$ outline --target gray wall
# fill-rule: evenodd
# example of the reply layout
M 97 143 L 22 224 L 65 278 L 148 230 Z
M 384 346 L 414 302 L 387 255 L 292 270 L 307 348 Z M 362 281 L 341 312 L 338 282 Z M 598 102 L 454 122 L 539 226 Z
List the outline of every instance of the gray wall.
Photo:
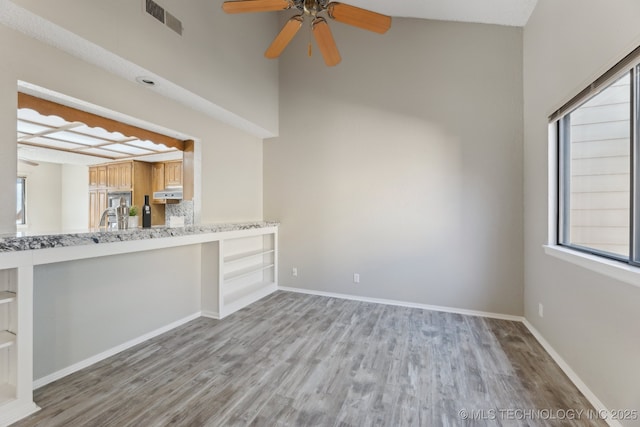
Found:
M 640 289 L 545 255 L 542 246 L 548 241 L 547 116 L 606 70 L 640 44 L 640 28 L 637 23 L 640 12 L 640 3 L 633 1 L 612 2 L 573 0 L 558 1 L 540 0 L 524 32 L 525 173 L 525 315 L 603 403 L 612 409 L 640 409 L 640 371 L 637 364 L 640 359 L 640 344 L 638 329 L 640 322 Z M 540 318 L 537 313 L 539 303 L 544 303 L 544 317 Z M 640 421 L 626 421 L 623 425 L 639 425 Z
M 517 315 L 523 314 L 522 202 L 522 31 L 518 28 L 394 18 L 391 30 L 383 36 L 331 22 L 331 27 L 344 61 L 335 68 L 325 68 L 317 48 L 312 59 L 306 56 L 307 37 L 299 35 L 283 54 L 280 66 L 280 136 L 264 143 L 264 217 L 281 220 L 280 285 L 307 289 Z M 352 284 L 353 272 L 362 275 L 360 284 Z M 292 267 L 298 267 L 299 277 L 291 277 Z
M 200 246 L 189 246 L 38 266 L 34 273 L 34 379 L 38 379 L 117 346 L 200 311 Z

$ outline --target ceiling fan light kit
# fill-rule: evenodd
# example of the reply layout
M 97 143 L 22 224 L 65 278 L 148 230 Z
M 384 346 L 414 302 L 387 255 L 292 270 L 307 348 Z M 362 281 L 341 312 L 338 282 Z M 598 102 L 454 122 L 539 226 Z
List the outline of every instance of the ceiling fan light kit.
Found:
M 327 66 L 335 66 L 342 60 L 326 19 L 318 14 L 324 12 L 330 18 L 342 23 L 381 34 L 385 33 L 391 27 L 391 17 L 371 11 L 346 4 L 324 0 L 237 0 L 235 1 L 225 1 L 222 5 L 223 11 L 227 13 L 239 13 L 277 11 L 297 8 L 301 13 L 290 18 L 265 52 L 265 57 L 272 59 L 278 58 L 302 26 L 305 16 L 309 16 L 313 19 L 311 27 L 315 40 Z

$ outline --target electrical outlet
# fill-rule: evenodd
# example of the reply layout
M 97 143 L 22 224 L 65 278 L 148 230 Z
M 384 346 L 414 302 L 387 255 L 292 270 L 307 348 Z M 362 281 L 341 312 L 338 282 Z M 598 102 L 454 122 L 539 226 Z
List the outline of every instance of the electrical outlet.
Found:
M 358 273 L 354 273 L 353 278 L 353 283 L 360 283 L 360 275 Z
M 293 267 L 291 273 L 293 277 L 297 277 L 298 275 L 298 269 L 295 267 Z
M 542 303 L 539 303 L 539 307 L 538 312 L 540 318 L 541 316 L 541 319 L 544 315 L 544 308 Z

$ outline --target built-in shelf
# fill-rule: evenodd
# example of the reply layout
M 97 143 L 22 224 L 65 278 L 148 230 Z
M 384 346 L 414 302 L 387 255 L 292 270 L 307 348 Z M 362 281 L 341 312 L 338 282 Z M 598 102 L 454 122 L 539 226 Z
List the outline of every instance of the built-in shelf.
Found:
M 2 349 L 10 346 L 14 344 L 16 337 L 16 335 L 8 331 L 0 331 L 0 349 Z
M 241 236 L 228 239 L 220 242 L 218 257 L 218 272 L 217 313 L 219 318 L 223 318 L 253 303 L 277 290 L 278 262 L 278 244 L 277 229 L 265 229 Z
M 265 264 L 261 264 L 241 269 L 232 272 L 225 275 L 224 278 L 225 282 L 234 280 L 251 275 L 252 274 L 275 267 L 273 263 L 269 263 Z
M 241 287 L 241 291 L 235 291 L 229 294 L 224 297 L 224 303 L 221 309 L 220 316 L 224 317 L 233 313 L 243 308 L 276 291 L 278 285 L 274 282 L 259 282 L 244 286 Z
M 258 250 L 247 252 L 231 255 L 224 258 L 224 263 L 229 263 L 255 257 L 266 255 L 276 251 L 273 249 L 262 249 Z
M 265 287 L 273 284 L 273 282 L 257 282 L 255 283 L 249 283 L 236 286 L 229 287 L 225 292 L 223 296 L 225 301 L 227 304 L 246 296 L 256 291 Z
M 0 291 L 0 304 L 8 303 L 14 301 L 16 296 L 17 295 L 13 292 L 5 291 Z

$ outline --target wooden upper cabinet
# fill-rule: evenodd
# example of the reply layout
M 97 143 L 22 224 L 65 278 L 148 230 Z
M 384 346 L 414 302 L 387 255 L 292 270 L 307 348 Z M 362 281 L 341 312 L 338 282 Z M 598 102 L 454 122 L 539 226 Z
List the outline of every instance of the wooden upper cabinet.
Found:
M 152 164 L 152 188 L 153 192 L 158 192 L 170 187 L 181 187 L 183 184 L 183 164 L 182 160 L 175 160 L 177 161 L 160 162 Z M 157 204 L 166 204 L 168 201 L 161 199 L 152 199 L 152 203 Z
M 107 185 L 107 167 L 105 166 L 99 166 L 95 168 L 97 169 L 97 183 L 98 187 L 106 187 Z
M 90 188 L 106 188 L 108 184 L 107 179 L 107 166 L 93 166 L 89 168 L 89 184 Z
M 182 186 L 183 182 L 182 177 L 182 160 L 175 161 L 165 162 L 165 179 L 164 177 L 165 184 L 165 188 L 168 187 Z
M 92 187 L 97 187 L 98 185 L 98 176 L 97 167 L 90 167 L 89 170 L 89 186 Z
M 111 164 L 107 166 L 107 180 L 108 184 L 107 185 L 110 189 L 119 187 L 118 186 L 118 181 L 119 183 L 118 176 L 119 166 L 116 164 Z
M 120 165 L 120 184 L 121 188 L 126 189 L 132 189 L 133 185 L 133 163 L 125 163 Z
M 127 162 L 123 163 L 117 163 L 106 165 L 107 183 L 107 187 L 111 190 L 119 190 L 126 191 L 132 189 L 132 162 Z
M 152 192 L 158 192 L 164 190 L 165 186 L 165 163 L 154 163 L 152 166 Z M 152 198 L 152 203 L 157 204 L 165 204 L 166 202 L 165 200 Z

